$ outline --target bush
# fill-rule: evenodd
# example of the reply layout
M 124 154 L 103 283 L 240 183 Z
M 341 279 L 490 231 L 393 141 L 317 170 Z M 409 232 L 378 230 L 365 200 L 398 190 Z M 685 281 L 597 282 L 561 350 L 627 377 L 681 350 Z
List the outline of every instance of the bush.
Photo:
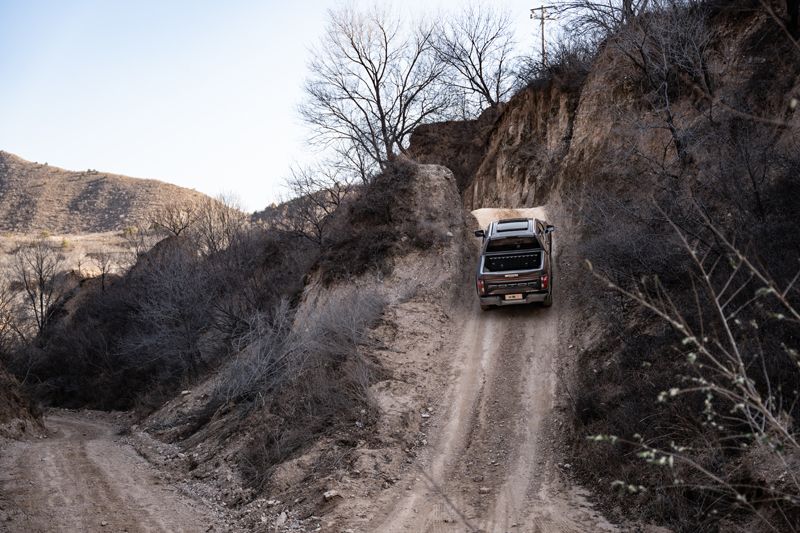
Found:
M 269 312 L 282 301 L 293 301 L 302 289 L 303 279 L 317 255 L 311 246 L 278 232 L 253 230 L 240 236 L 224 250 L 208 255 L 198 254 L 193 241 L 183 237 L 171 237 L 140 257 L 136 265 L 125 275 L 108 281 L 102 291 L 99 284 L 86 279 L 70 304 L 74 311 L 55 322 L 32 344 L 22 349 L 16 358 L 28 364 L 30 382 L 38 399 L 52 405 L 109 409 L 128 409 L 136 405 L 145 412 L 155 409 L 185 385 L 216 366 L 238 348 L 241 336 L 250 330 L 252 318 Z
M 371 270 L 386 275 L 393 269 L 392 257 L 407 251 L 411 246 L 424 249 L 444 241 L 442 236 L 437 236 L 414 212 L 411 205 L 414 197 L 413 180 L 417 165 L 407 161 L 397 161 L 389 166 L 370 183 L 357 192 L 344 209 L 339 210 L 331 228 L 329 240 L 324 242 L 317 265 L 323 283 L 329 284 L 336 280 L 351 279 Z
M 319 435 L 347 426 L 364 429 L 375 413 L 369 397 L 369 387 L 379 376 L 379 367 L 364 356 L 361 349 L 369 341 L 368 331 L 381 316 L 385 303 L 383 298 L 374 293 L 352 290 L 338 295 L 306 316 L 293 318 L 285 304 L 275 311 L 270 322 L 255 320 L 259 325 L 248 338 L 250 343 L 220 376 L 214 395 L 216 404 L 227 402 L 246 403 L 250 410 L 256 409 L 259 427 L 240 455 L 240 466 L 249 484 L 263 489 L 275 464 L 283 461 L 316 440 Z
M 517 91 L 527 87 L 542 88 L 552 83 L 557 86 L 568 90 L 579 90 L 589 72 L 597 53 L 598 44 L 584 39 L 558 40 L 548 51 L 548 60 L 544 65 L 540 57 L 526 56 L 519 58 L 515 74 Z
M 604 280 L 601 287 L 585 276 L 573 290 L 592 295 L 605 340 L 581 355 L 575 423 L 577 434 L 573 459 L 585 483 L 600 484 L 603 498 L 636 510 L 639 517 L 680 530 L 716 531 L 723 516 L 745 522 L 752 531 L 757 527 L 746 520 L 763 520 L 759 527 L 792 528 L 798 524 L 797 487 L 772 481 L 768 466 L 800 460 L 799 452 L 775 437 L 781 430 L 764 431 L 750 426 L 736 402 L 723 391 L 739 382 L 752 384 L 751 394 L 776 413 L 774 419 L 793 429 L 800 418 L 797 366 L 791 350 L 796 350 L 797 324 L 776 317 L 787 314 L 778 302 L 764 297 L 764 283 L 738 264 L 744 256 L 778 287 L 786 287 L 798 272 L 797 255 L 785 253 L 800 236 L 794 222 L 800 214 L 797 202 L 789 200 L 799 193 L 794 174 L 800 160 L 795 152 L 764 134 L 771 141 L 739 143 L 720 133 L 701 148 L 719 152 L 720 168 L 692 168 L 693 187 L 643 174 L 634 176 L 638 194 L 624 197 L 611 187 L 607 195 L 599 192 L 602 182 L 596 179 L 590 200 L 576 201 L 573 212 L 579 213 L 583 232 L 577 252 L 579 258 L 588 258 Z M 684 318 L 686 331 L 704 331 L 696 336 L 724 347 L 728 354 L 708 350 L 729 367 L 746 369 L 742 375 L 725 376 L 686 339 L 689 334 L 669 327 L 651 313 L 653 307 Z M 707 268 L 718 262 L 709 278 L 714 289 L 709 293 L 687 247 L 687 242 Z M 614 435 L 617 443 L 612 447 L 585 440 L 586 435 Z M 736 316 L 720 318 L 715 299 L 730 312 L 743 306 Z M 608 484 L 616 480 L 626 491 L 617 497 L 608 493 Z M 725 295 L 713 295 L 735 275 Z M 733 342 L 722 335 L 729 319 Z M 795 288 L 786 295 L 796 305 L 797 292 Z M 674 467 L 658 466 L 661 460 L 676 462 Z M 616 184 L 626 181 L 626 174 L 615 175 Z M 654 189 L 655 202 L 642 201 Z M 730 360 L 730 354 L 741 353 L 741 362 Z M 649 491 L 631 495 L 641 484 Z M 643 301 L 652 304 L 650 311 L 639 306 Z M 736 240 L 735 249 L 723 239 Z M 611 283 L 620 290 L 604 290 Z M 762 412 L 753 419 L 769 418 Z

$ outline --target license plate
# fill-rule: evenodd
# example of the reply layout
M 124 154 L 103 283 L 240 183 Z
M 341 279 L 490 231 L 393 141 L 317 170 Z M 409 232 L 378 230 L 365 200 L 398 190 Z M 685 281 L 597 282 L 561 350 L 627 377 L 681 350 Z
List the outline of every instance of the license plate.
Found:
M 505 300 L 522 300 L 523 296 L 522 294 L 509 294 L 505 295 Z

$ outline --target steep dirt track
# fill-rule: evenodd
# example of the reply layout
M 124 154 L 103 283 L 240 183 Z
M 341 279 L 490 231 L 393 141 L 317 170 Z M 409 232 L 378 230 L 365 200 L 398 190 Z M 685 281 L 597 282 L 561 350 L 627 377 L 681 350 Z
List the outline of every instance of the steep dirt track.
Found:
M 151 466 L 130 447 L 115 441 L 113 425 L 75 414 L 65 413 L 48 417 L 45 424 L 54 434 L 46 439 L 15 443 L 3 450 L 0 459 L 0 504 L 16 510 L 9 520 L 0 524 L 0 531 L 19 532 L 89 532 L 93 531 L 134 532 L 221 531 L 213 517 L 198 503 L 183 496 L 174 488 L 162 482 Z
M 438 421 L 434 448 L 424 461 L 418 481 L 374 526 L 374 531 L 428 531 L 432 532 L 469 531 L 504 532 L 508 531 L 545 532 L 614 530 L 612 526 L 591 510 L 577 490 L 568 487 L 559 478 L 556 466 L 552 430 L 557 379 L 554 369 L 558 356 L 559 305 L 556 291 L 556 304 L 550 309 L 534 306 L 514 306 L 481 312 L 476 301 L 453 319 L 463 325 L 454 333 L 452 386 L 443 403 L 447 410 Z M 547 218 L 543 209 L 509 210 L 482 209 L 473 213 L 483 228 L 492 220 L 519 216 Z

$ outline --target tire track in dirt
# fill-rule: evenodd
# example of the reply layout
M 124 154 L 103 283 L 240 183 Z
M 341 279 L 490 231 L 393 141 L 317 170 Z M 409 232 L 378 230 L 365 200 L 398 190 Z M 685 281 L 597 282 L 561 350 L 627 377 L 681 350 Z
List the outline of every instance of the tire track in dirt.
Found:
M 448 406 L 434 435 L 432 453 L 422 462 L 420 479 L 386 511 L 371 524 L 369 531 L 406 532 L 560 532 L 611 531 L 615 528 L 592 510 L 577 488 L 570 487 L 558 475 L 550 427 L 555 417 L 554 408 L 557 381 L 553 366 L 558 360 L 559 313 L 556 271 L 556 303 L 551 309 L 534 306 L 512 306 L 481 312 L 477 303 L 454 316 L 456 331 L 452 339 L 453 384 L 443 404 Z M 494 210 L 484 209 L 474 212 L 482 228 L 491 220 L 514 217 L 536 217 L 548 219 L 543 208 L 522 210 L 502 209 Z
M 178 532 L 219 531 L 224 529 L 201 503 L 191 500 L 160 480 L 153 468 L 130 447 L 115 440 L 113 425 L 89 419 L 80 413 L 66 413 L 48 416 L 45 423 L 53 435 L 45 439 L 12 443 L 2 453 L 0 460 L 0 503 L 12 511 L 7 522 L 0 524 L 0 531 L 19 532 L 89 532 L 93 531 L 162 532 Z

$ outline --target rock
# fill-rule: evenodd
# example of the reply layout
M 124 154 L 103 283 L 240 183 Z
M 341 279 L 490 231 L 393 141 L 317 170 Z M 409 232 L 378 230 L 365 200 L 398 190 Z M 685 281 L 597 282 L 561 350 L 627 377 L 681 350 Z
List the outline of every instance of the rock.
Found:
M 277 505 L 281 503 L 280 500 L 276 500 L 272 499 L 270 500 L 268 500 L 264 503 L 268 506 L 273 506 Z
M 450 231 L 449 230 L 446 234 L 446 236 L 449 238 L 451 238 L 455 235 Z
M 430 413 L 426 412 L 423 412 L 421 415 L 421 417 L 426 419 L 431 417 Z
M 491 491 L 491 489 L 487 487 L 480 487 L 479 490 L 479 494 L 489 494 Z
M 342 497 L 338 491 L 334 490 L 328 490 L 330 491 L 326 491 L 323 495 L 325 501 L 330 501 L 335 498 L 340 498 Z
M 108 522 L 106 521 L 101 521 L 100 525 L 102 526 L 100 527 L 104 527 L 108 526 Z
M 286 512 L 281 512 L 279 516 L 277 518 L 275 522 L 275 526 L 280 526 L 285 524 L 288 518 Z
M 183 390 L 181 393 L 182 396 L 186 396 L 192 393 L 188 390 Z

